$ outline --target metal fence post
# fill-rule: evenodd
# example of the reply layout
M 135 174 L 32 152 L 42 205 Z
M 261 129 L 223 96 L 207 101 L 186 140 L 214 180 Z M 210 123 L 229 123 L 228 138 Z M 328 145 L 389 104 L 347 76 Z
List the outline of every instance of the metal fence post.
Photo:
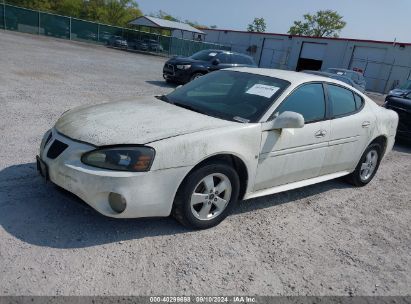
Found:
M 41 22 L 40 24 L 41 20 L 41 14 L 39 10 L 38 13 L 38 35 L 40 35 L 40 34 Z
M 72 17 L 69 17 L 69 40 L 72 40 Z
M 3 0 L 3 20 L 4 30 L 6 30 L 6 7 L 5 0 Z
M 389 84 L 392 73 L 395 63 L 395 62 L 396 61 L 394 57 L 392 64 L 391 64 L 388 76 L 383 90 L 383 93 L 384 95 L 387 90 L 388 84 Z
M 100 40 L 100 25 L 101 24 L 97 23 L 97 42 L 101 41 Z

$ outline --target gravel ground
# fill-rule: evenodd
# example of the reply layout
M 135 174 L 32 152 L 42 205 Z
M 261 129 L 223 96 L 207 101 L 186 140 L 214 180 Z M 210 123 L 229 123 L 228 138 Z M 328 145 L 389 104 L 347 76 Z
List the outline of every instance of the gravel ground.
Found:
M 0 31 L 0 295 L 156 295 L 160 294 L 187 295 L 411 295 L 411 186 L 411 147 L 398 145 L 384 160 L 376 177 L 366 188 L 357 189 L 337 180 L 240 203 L 237 211 L 216 228 L 203 231 L 188 231 L 169 218 L 159 219 L 115 220 L 99 215 L 75 197 L 42 180 L 36 172 L 34 160 L 42 135 L 65 110 L 81 104 L 116 100 L 132 96 L 159 94 L 172 90 L 161 79 L 161 68 L 165 59 L 113 50 L 103 47 Z

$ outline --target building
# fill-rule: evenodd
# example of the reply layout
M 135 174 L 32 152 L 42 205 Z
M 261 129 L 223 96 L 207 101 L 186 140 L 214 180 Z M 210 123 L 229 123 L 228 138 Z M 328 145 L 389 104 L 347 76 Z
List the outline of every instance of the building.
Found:
M 297 71 L 310 69 L 317 70 L 333 67 L 352 69 L 362 72 L 367 82 L 367 90 L 376 92 L 385 93 L 397 85 L 411 78 L 411 43 L 406 43 L 338 38 L 318 38 L 269 33 L 260 33 L 214 29 L 202 29 L 206 34 L 205 41 L 231 46 L 232 51 L 241 52 L 253 56 L 260 67 L 293 70 Z
M 157 29 L 165 29 L 171 31 L 171 36 L 173 37 L 191 40 L 203 41 L 205 36 L 204 32 L 185 23 L 177 22 L 163 19 L 149 16 L 141 16 L 128 23 L 133 26 L 142 27 L 140 26 L 147 27 Z

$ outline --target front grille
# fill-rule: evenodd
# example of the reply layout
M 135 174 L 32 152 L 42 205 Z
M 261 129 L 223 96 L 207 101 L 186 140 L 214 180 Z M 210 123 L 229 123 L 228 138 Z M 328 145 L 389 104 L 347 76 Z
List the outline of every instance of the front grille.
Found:
M 172 76 L 175 74 L 174 67 L 173 65 L 169 64 L 165 64 L 164 72 L 169 75 L 173 75 Z
M 58 157 L 68 146 L 68 145 L 58 140 L 54 140 L 54 141 L 49 149 L 47 153 L 47 157 L 51 159 L 54 159 Z

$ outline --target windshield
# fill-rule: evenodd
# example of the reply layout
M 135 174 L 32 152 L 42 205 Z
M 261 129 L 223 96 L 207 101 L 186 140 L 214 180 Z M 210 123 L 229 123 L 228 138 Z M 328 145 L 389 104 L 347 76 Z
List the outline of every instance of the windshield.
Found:
M 409 80 L 407 81 L 398 87 L 398 89 L 407 90 L 411 90 L 411 80 Z
M 190 58 L 195 60 L 204 61 L 209 61 L 216 57 L 219 53 L 215 51 L 205 50 L 204 50 L 196 53 L 189 57 Z
M 249 73 L 230 71 L 216 71 L 195 80 L 174 91 L 166 96 L 166 100 L 171 103 L 211 116 L 233 121 L 246 122 L 257 122 L 279 96 L 290 84 L 289 82 L 281 79 Z

